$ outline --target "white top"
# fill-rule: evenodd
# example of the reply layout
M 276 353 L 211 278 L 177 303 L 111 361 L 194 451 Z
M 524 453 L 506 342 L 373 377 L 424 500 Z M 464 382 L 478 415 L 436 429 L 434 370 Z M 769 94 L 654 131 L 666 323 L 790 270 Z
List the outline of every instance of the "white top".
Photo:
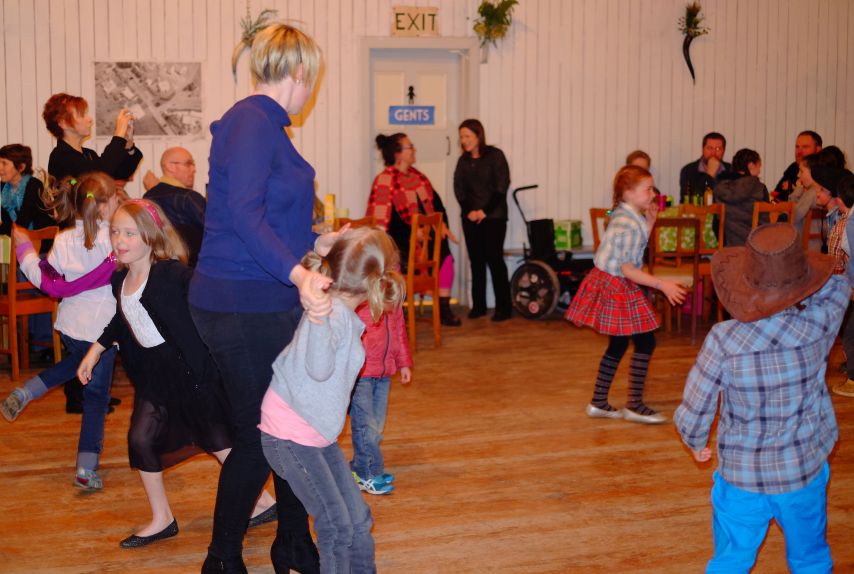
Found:
M 53 328 L 74 339 L 91 342 L 96 341 L 115 314 L 116 304 L 109 284 L 101 287 L 62 299 L 59 305 L 57 320 Z M 101 264 L 111 251 L 108 222 L 100 222 L 95 244 L 91 250 L 87 250 L 84 245 L 83 222 L 77 219 L 75 227 L 64 230 L 57 234 L 47 260 L 68 281 L 73 281 L 92 271 Z M 20 263 L 21 270 L 36 287 L 41 284 L 41 270 L 38 266 L 39 258 L 34 252 L 29 252 Z
M 126 295 L 124 291 L 124 285 L 122 286 L 121 297 L 121 306 L 122 312 L 138 344 L 144 348 L 152 348 L 164 343 L 165 341 L 156 327 L 147 311 L 143 306 L 140 301 L 141 296 L 147 283 L 147 280 L 133 293 Z

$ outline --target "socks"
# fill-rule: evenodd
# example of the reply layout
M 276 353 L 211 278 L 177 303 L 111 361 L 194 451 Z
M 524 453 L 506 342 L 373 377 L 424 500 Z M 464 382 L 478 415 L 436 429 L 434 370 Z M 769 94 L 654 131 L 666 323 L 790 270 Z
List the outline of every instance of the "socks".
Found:
M 655 411 L 646 406 L 643 402 L 643 393 L 649 364 L 651 355 L 642 353 L 634 352 L 631 358 L 629 369 L 629 383 L 627 408 L 641 415 L 650 415 L 655 414 Z
M 23 388 L 29 395 L 28 401 L 41 398 L 43 396 L 47 393 L 48 389 L 47 387 L 39 376 L 36 376 L 26 381 Z
M 617 358 L 613 357 L 607 353 L 603 355 L 599 368 L 595 385 L 593 398 L 591 402 L 593 406 L 603 410 L 610 411 L 616 410 L 608 403 L 608 394 L 619 364 L 621 357 Z

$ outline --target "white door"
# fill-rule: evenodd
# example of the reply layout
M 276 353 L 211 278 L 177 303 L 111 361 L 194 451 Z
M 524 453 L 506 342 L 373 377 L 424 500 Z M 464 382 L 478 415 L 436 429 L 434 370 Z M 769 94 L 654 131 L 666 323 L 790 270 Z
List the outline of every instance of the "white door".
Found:
M 464 257 L 460 212 L 453 190 L 453 174 L 459 154 L 457 128 L 460 122 L 461 74 L 460 56 L 457 51 L 434 49 L 382 50 L 371 50 L 371 124 L 372 128 L 371 141 L 380 133 L 388 135 L 399 132 L 406 133 L 416 148 L 416 168 L 428 177 L 436 193 L 440 195 L 447 211 L 451 230 L 460 241 L 460 245 L 450 244 L 455 261 L 455 283 L 453 296 L 460 298 L 468 275 L 468 261 Z M 392 125 L 389 121 L 389 106 L 411 105 L 435 107 L 433 125 Z M 383 170 L 382 157 L 373 145 L 371 152 L 373 175 Z

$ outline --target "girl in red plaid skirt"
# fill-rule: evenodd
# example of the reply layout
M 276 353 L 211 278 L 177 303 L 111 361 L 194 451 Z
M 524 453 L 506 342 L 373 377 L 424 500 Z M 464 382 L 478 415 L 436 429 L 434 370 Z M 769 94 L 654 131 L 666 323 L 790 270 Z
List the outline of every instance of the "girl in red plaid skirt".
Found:
M 657 206 L 654 202 L 654 182 L 650 172 L 641 167 L 628 165 L 619 170 L 614 179 L 614 206 L 606 231 L 594 259 L 595 266 L 582 283 L 566 314 L 566 318 L 579 326 L 588 326 L 600 333 L 609 335 L 609 344 L 600 363 L 592 401 L 586 408 L 587 415 L 594 418 L 624 418 L 629 421 L 650 424 L 663 423 L 666 418 L 643 403 L 643 393 L 649 361 L 655 346 L 654 330 L 659 327 L 658 319 L 639 285 L 655 288 L 663 292 L 672 304 L 683 303 L 686 291 L 675 282 L 659 279 L 641 270 L 644 250 L 657 215 Z M 630 364 L 628 400 L 625 409 L 617 410 L 608 403 L 608 393 L 618 366 L 628 347 L 630 338 L 635 344 Z

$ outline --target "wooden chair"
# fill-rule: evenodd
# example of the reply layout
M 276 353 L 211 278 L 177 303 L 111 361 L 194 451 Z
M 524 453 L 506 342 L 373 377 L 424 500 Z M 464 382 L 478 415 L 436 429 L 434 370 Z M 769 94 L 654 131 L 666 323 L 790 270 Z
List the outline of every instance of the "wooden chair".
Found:
M 44 313 L 52 313 L 52 323 L 55 323 L 58 304 L 57 300 L 42 294 L 25 292 L 36 288 L 27 280 L 18 281 L 18 263 L 15 251 L 15 241 L 12 237 L 7 278 L 4 284 L 4 292 L 0 296 L 0 316 L 5 317 L 8 328 L 8 346 L 0 349 L 0 354 L 11 355 L 11 380 L 18 381 L 20 374 L 20 369 L 29 369 L 28 326 L 27 316 Z M 55 238 L 59 227 L 53 226 L 28 232 L 34 247 L 38 251 L 42 241 Z M 61 349 L 58 331 L 53 330 L 52 342 L 55 363 L 61 359 Z M 19 326 L 21 331 L 19 337 L 18 330 Z
M 760 224 L 759 220 L 761 214 L 767 214 L 769 218 L 770 223 L 776 223 L 783 214 L 787 216 L 786 221 L 793 223 L 794 206 L 794 202 L 781 202 L 777 203 L 763 202 L 756 202 L 754 206 L 752 222 L 752 228 L 757 228 Z
M 804 250 L 810 250 L 811 246 L 816 251 L 820 251 L 822 247 L 827 241 L 828 234 L 827 230 L 826 211 L 824 207 L 813 207 L 807 213 L 804 220 L 801 233 Z
M 692 344 L 696 338 L 697 317 L 700 312 L 701 303 L 696 296 L 699 291 L 696 287 L 699 283 L 700 245 L 700 221 L 695 218 L 683 217 L 685 218 L 659 218 L 652 231 L 649 243 L 649 255 L 648 272 L 659 279 L 674 281 L 682 285 L 688 290 L 691 301 L 691 330 Z M 676 228 L 676 246 L 674 251 L 660 251 L 659 242 L 661 230 L 667 228 Z M 664 309 L 665 330 L 669 332 L 671 327 L 672 305 L 664 298 Z M 693 230 L 695 239 L 692 247 L 686 247 L 683 238 L 687 230 Z M 681 329 L 681 312 L 677 312 L 677 325 Z
M 417 214 L 412 215 L 411 231 L 406 278 L 406 300 L 410 348 L 414 352 L 416 348 L 415 320 L 415 295 L 430 294 L 432 299 L 432 317 L 435 347 L 441 345 L 439 298 L 439 271 L 441 263 L 441 241 L 444 225 L 441 213 L 435 213 L 431 215 Z
M 335 221 L 334 229 L 337 231 L 345 225 L 349 223 L 351 228 L 355 228 L 367 226 L 372 227 L 376 225 L 376 219 L 372 214 L 359 219 L 337 218 Z
M 700 234 L 701 240 L 699 250 L 700 255 L 699 276 L 703 286 L 703 319 L 708 320 L 711 304 L 715 299 L 715 294 L 711 279 L 711 258 L 717 250 L 724 246 L 725 214 L 725 205 L 720 203 L 714 203 L 709 205 L 699 206 L 688 204 L 680 204 L 679 209 L 679 216 L 695 216 L 700 223 Z M 702 231 L 708 217 L 717 217 L 717 245 L 709 245 Z M 723 320 L 723 310 L 720 304 L 716 304 L 717 320 Z M 706 301 L 710 303 L 707 311 Z
M 609 209 L 605 208 L 589 208 L 592 228 L 594 247 L 594 254 L 601 242 L 600 227 L 601 224 L 601 234 L 603 234 L 609 223 Z

